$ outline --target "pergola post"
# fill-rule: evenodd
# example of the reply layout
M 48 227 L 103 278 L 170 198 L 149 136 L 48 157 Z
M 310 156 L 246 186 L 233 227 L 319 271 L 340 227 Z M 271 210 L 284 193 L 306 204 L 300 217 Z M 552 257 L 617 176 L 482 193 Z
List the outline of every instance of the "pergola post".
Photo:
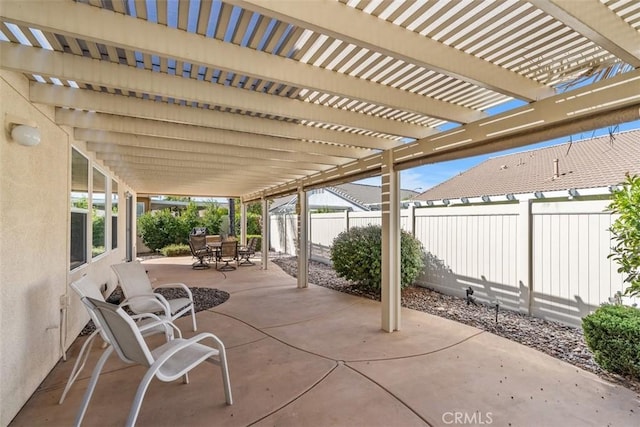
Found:
M 268 200 L 263 196 L 261 200 L 262 204 L 262 220 L 263 224 L 262 229 L 262 242 L 261 247 L 262 269 L 266 270 L 268 265 L 268 254 L 270 243 L 269 241 L 270 237 L 270 220 L 268 206 Z
M 382 210 L 382 241 L 381 286 L 382 316 L 382 330 L 392 332 L 400 329 L 401 288 L 400 261 L 400 205 L 399 196 L 400 192 L 399 173 L 394 169 L 392 152 L 389 150 L 383 153 L 381 202 Z
M 297 217 L 297 236 L 298 252 L 297 261 L 298 265 L 297 282 L 297 288 L 308 288 L 308 206 L 307 193 L 301 185 L 298 189 L 296 209 Z
M 240 244 L 245 247 L 247 243 L 247 204 L 241 201 L 240 210 Z

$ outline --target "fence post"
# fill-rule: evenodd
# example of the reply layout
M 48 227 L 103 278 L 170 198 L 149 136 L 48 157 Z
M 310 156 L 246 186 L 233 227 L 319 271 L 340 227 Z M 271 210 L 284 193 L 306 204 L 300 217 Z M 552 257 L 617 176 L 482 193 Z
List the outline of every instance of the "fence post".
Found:
M 349 211 L 347 208 L 344 212 L 345 230 L 345 231 L 349 231 Z
M 413 204 L 409 204 L 408 209 L 407 215 L 408 215 L 407 221 L 408 227 L 407 231 L 413 236 L 415 237 L 415 207 Z
M 518 264 L 517 268 L 518 274 L 519 298 L 519 311 L 532 316 L 532 311 L 534 299 L 534 292 L 532 278 L 532 226 L 531 199 L 524 199 L 519 201 L 518 218 L 518 260 Z

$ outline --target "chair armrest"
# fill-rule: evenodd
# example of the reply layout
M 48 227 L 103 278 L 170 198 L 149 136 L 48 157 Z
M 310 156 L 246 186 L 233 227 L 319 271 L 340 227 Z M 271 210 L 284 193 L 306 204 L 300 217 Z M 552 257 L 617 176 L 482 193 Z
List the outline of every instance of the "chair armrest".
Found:
M 156 320 L 139 326 L 138 329 L 142 332 L 149 330 L 158 326 L 163 326 L 168 333 L 172 327 L 175 332 L 177 332 L 177 337 L 182 338 L 181 330 L 171 321 L 167 319 L 162 319 L 157 316 L 152 314 L 149 316 L 149 312 L 138 316 L 142 317 L 154 317 L 158 319 Z M 133 318 L 135 316 L 130 316 Z
M 166 317 L 171 319 L 171 311 L 170 306 L 164 297 L 159 294 L 153 293 L 146 295 L 138 295 L 125 299 L 120 305 L 120 307 L 129 306 L 132 304 L 147 303 L 151 303 L 155 306 L 158 306 L 158 311 L 164 311 Z
M 154 289 L 163 288 L 181 288 L 186 291 L 187 294 L 189 299 L 193 302 L 193 296 L 191 290 L 183 283 L 168 283 L 166 284 L 159 285 L 154 288 Z

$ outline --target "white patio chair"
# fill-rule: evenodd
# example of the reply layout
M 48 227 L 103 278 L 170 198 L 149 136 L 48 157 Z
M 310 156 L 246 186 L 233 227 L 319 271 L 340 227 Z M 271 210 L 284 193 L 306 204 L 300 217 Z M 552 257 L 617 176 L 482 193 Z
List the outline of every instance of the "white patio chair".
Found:
M 131 310 L 135 313 L 142 313 L 163 311 L 168 318 L 175 320 L 191 310 L 193 327 L 193 331 L 197 330 L 193 298 L 191 290 L 184 283 L 170 283 L 157 286 L 156 289 L 161 288 L 181 288 L 186 292 L 187 297 L 171 299 L 167 299 L 159 293 L 155 293 L 150 280 L 143 266 L 137 260 L 132 262 L 117 264 L 111 266 L 117 276 L 127 302 Z
M 183 383 L 188 383 L 188 372 L 206 360 L 221 367 L 226 404 L 233 405 L 225 349 L 221 340 L 211 333 L 201 333 L 189 339 L 177 338 L 153 350 L 149 349 L 131 317 L 121 307 L 98 300 L 85 297 L 81 300 L 94 312 L 100 325 L 109 338 L 112 344 L 105 352 L 96 365 L 75 422 L 75 427 L 81 424 L 101 371 L 110 353 L 113 349 L 124 362 L 142 364 L 148 368 L 137 389 L 127 421 L 125 426 L 133 426 L 139 413 L 144 396 L 151 380 L 155 377 L 164 382 L 171 382 L 183 376 Z M 215 348 L 199 342 L 209 338 L 214 342 Z M 163 324 L 174 326 L 169 320 L 162 320 Z
M 62 394 L 58 403 L 62 404 L 70 388 L 83 369 L 89 356 L 92 345 L 96 336 L 101 335 L 105 345 L 111 345 L 108 336 L 102 331 L 96 318 L 93 312 L 88 310 L 90 316 L 95 326 L 95 330 L 89 335 L 83 344 L 71 372 Z M 167 340 L 173 339 L 173 329 L 167 331 L 163 325 L 158 323 L 160 317 L 150 313 L 146 313 L 133 316 L 131 317 L 139 321 L 135 324 L 140 330 L 143 336 L 147 336 L 159 333 L 167 333 Z M 87 276 L 83 276 L 82 278 L 71 283 L 70 287 L 78 294 L 80 298 L 89 297 L 97 300 L 104 301 L 104 298 L 99 289 L 99 285 L 92 280 Z

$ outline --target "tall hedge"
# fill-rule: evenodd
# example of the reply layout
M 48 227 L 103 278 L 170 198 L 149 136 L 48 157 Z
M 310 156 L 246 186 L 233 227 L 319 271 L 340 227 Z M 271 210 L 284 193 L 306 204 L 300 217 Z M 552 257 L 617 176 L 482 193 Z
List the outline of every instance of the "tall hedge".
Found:
M 334 239 L 331 251 L 331 258 L 334 269 L 339 276 L 374 289 L 381 289 L 381 259 L 382 231 L 379 225 L 370 225 L 365 227 L 354 227 L 340 234 Z M 401 231 L 401 287 L 406 287 L 413 283 L 424 267 L 424 253 L 422 244 L 409 233 Z

